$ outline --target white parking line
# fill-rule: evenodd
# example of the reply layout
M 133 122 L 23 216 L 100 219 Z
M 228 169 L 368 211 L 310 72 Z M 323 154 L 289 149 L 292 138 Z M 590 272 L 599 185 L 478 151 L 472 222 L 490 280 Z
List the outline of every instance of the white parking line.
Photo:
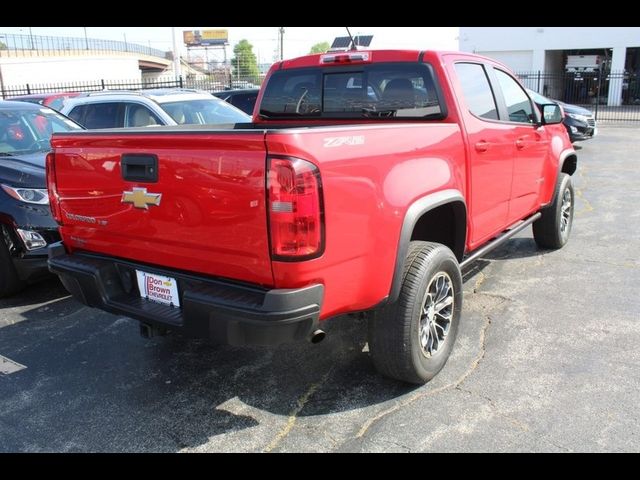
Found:
M 0 374 L 11 374 L 21 370 L 27 368 L 27 367 L 12 360 L 1 355 L 0 356 Z

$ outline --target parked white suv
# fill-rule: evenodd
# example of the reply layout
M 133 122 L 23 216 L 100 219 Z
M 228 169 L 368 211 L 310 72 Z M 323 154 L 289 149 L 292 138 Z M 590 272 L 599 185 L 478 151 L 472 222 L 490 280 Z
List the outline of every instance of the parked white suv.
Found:
M 113 91 L 95 92 L 68 100 L 60 111 L 88 129 L 155 126 L 160 125 L 243 123 L 251 122 L 251 117 L 228 103 L 206 92 L 184 89 L 151 89 L 139 91 Z

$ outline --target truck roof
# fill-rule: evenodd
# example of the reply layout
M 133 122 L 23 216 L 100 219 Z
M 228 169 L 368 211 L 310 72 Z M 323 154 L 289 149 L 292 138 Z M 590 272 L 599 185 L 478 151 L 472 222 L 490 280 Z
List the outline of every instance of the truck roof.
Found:
M 350 63 L 349 61 L 341 61 L 323 62 L 324 57 L 335 57 L 340 56 L 346 58 L 350 55 L 367 56 L 365 60 L 358 60 L 353 63 L 388 62 L 412 62 L 425 60 L 436 64 L 444 55 L 454 55 L 486 60 L 490 61 L 503 66 L 505 66 L 494 59 L 466 52 L 456 51 L 416 50 L 400 50 L 396 49 L 380 50 L 362 49 L 364 50 L 350 51 L 330 52 L 319 54 L 307 55 L 275 63 L 272 67 L 272 70 L 310 67 L 321 65 L 325 66 L 338 65 L 344 65 Z

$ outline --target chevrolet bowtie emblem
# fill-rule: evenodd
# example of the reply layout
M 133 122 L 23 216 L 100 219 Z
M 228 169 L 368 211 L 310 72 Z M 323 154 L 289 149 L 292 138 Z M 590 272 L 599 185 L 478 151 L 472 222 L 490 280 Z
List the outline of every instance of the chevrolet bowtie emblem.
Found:
M 132 203 L 134 207 L 148 209 L 149 204 L 159 206 L 160 204 L 162 194 L 152 193 L 148 193 L 146 188 L 133 187 L 132 191 L 124 191 L 121 198 L 122 203 Z

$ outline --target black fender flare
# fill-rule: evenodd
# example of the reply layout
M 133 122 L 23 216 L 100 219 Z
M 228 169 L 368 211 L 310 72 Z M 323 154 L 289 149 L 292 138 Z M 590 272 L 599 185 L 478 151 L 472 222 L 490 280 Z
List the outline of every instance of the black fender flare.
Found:
M 466 203 L 463 196 L 460 191 L 453 189 L 449 189 L 433 193 L 419 199 L 409 206 L 404 218 L 400 235 L 396 256 L 395 266 L 390 293 L 389 292 L 388 302 L 393 303 L 398 299 L 402 284 L 402 276 L 404 264 L 412 234 L 416 224 L 421 217 L 426 213 L 440 206 L 453 203 L 461 205 L 464 210 L 463 218 L 456 218 L 457 227 L 463 232 L 461 238 L 456 239 L 456 247 L 454 253 L 460 262 L 464 253 L 466 237 Z
M 558 163 L 558 168 L 557 177 L 563 171 L 564 165 L 567 160 L 570 159 L 569 161 L 573 163 L 570 168 L 573 170 L 569 172 L 569 176 L 574 174 L 577 168 L 577 156 L 576 151 L 572 148 L 563 151 L 560 155 Z
M 554 193 L 549 203 L 542 205 L 542 209 L 552 204 L 555 199 L 555 186 L 558 182 L 560 175 L 563 171 L 566 162 L 570 162 L 573 164 L 568 168 L 572 171 L 568 172 L 568 175 L 573 175 L 577 169 L 577 156 L 576 151 L 572 148 L 570 148 L 565 150 L 560 154 L 558 162 L 558 166 L 555 179 L 554 180 Z

